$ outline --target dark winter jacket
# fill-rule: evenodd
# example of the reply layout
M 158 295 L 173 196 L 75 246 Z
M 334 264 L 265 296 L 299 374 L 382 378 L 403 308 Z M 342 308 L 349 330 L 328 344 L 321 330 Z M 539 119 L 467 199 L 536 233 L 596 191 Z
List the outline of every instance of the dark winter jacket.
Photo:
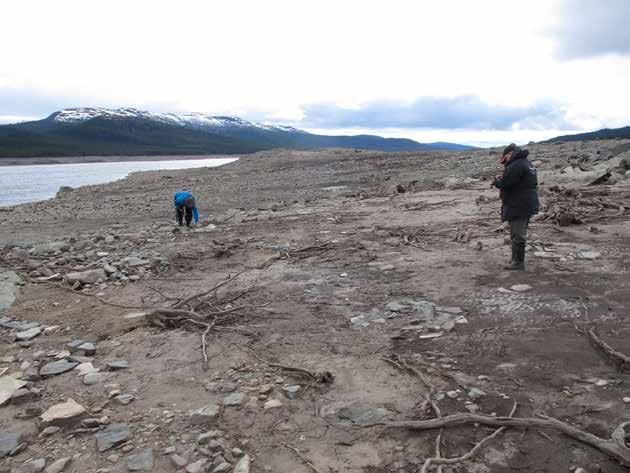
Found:
M 512 157 L 505 167 L 502 177 L 495 180 L 495 186 L 501 190 L 502 207 L 501 212 L 501 217 L 503 221 L 507 220 L 509 221 L 518 218 L 528 218 L 539 212 L 539 201 L 537 191 L 537 171 L 527 158 L 529 151 L 517 148 L 514 152 Z

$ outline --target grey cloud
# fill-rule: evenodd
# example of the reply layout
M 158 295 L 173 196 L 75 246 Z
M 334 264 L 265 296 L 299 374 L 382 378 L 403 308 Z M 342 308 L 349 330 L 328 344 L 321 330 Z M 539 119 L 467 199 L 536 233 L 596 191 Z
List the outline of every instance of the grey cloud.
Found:
M 556 54 L 561 59 L 574 59 L 591 57 L 609 54 L 630 55 L 630 2 L 626 0 L 562 0 L 559 6 L 557 19 L 559 26 L 551 30 L 550 34 L 556 43 Z
M 511 107 L 487 104 L 473 94 L 451 98 L 439 97 L 421 97 L 410 103 L 388 102 L 384 101 L 368 103 L 356 109 L 345 108 L 332 104 L 311 104 L 303 107 L 304 117 L 300 125 L 315 128 L 427 128 L 450 129 L 510 129 L 515 126 L 531 129 L 574 129 L 575 127 L 566 121 L 562 107 L 551 102 L 546 102 L 528 107 Z

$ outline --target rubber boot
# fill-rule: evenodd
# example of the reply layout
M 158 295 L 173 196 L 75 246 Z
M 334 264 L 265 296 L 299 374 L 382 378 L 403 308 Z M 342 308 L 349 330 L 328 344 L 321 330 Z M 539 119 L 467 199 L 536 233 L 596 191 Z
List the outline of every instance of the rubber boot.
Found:
M 503 268 L 506 270 L 513 270 L 524 271 L 525 269 L 524 259 L 525 255 L 525 245 L 513 244 L 513 261 L 507 266 Z

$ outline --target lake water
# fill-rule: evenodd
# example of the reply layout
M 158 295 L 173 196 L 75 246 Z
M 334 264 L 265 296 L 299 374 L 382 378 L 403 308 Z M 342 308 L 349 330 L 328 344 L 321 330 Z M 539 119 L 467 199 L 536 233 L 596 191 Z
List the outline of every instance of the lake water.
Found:
M 191 159 L 187 160 L 155 161 L 117 162 L 43 165 L 9 166 L 0 166 L 0 207 L 48 199 L 54 197 L 61 186 L 77 187 L 87 185 L 100 184 L 122 179 L 132 172 L 154 170 L 169 170 L 219 166 L 231 162 L 237 159 Z

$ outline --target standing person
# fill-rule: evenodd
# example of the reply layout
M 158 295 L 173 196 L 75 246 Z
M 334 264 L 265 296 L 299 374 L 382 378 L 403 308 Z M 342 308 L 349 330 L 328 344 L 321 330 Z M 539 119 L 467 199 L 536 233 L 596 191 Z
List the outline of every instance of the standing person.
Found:
M 199 215 L 196 206 L 194 195 L 188 191 L 182 191 L 176 193 L 174 197 L 174 205 L 176 209 L 176 215 L 179 226 L 183 226 L 184 218 L 185 216 L 186 226 L 189 228 L 194 215 L 195 224 L 199 219 Z
M 505 166 L 503 175 L 495 177 L 494 184 L 501 192 L 502 207 L 501 212 L 502 221 L 508 221 L 510 225 L 510 231 L 512 251 L 512 258 L 510 264 L 504 267 L 505 270 L 525 270 L 526 235 L 530 217 L 539 212 L 539 202 L 537 190 L 537 171 L 527 158 L 530 152 L 521 148 L 512 143 L 504 149 L 501 162 Z

